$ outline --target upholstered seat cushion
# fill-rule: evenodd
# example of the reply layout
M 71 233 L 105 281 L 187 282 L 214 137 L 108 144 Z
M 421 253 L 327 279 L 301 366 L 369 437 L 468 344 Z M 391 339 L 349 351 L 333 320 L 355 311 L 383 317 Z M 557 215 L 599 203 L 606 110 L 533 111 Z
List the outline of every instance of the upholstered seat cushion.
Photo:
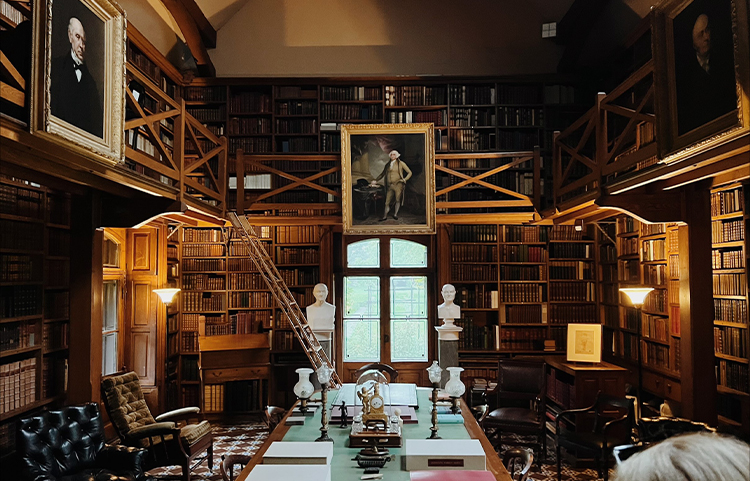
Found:
M 194 443 L 200 439 L 211 431 L 211 424 L 207 421 L 203 421 L 198 424 L 192 424 L 182 427 L 180 434 L 181 439 L 189 445 Z
M 493 410 L 484 421 L 491 425 L 493 421 L 499 421 L 505 424 L 511 423 L 514 424 L 522 424 L 537 425 L 539 421 L 536 412 L 529 409 L 516 407 L 506 407 Z

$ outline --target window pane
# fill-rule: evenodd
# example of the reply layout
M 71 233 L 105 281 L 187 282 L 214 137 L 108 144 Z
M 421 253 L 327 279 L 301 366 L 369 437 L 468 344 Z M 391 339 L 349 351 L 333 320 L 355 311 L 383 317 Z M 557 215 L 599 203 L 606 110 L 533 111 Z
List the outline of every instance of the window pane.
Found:
M 379 254 L 379 248 L 380 244 L 379 239 L 369 239 L 361 241 L 355 242 L 347 245 L 347 267 L 356 268 L 380 267 Z
M 344 326 L 344 360 L 348 362 L 367 361 L 379 361 L 380 355 L 380 292 L 379 277 L 344 277 L 344 301 L 345 307 L 343 319 Z
M 117 304 L 118 300 L 118 296 L 117 281 L 104 281 L 103 286 L 103 332 L 117 330 L 118 326 L 117 317 L 118 308 Z
M 112 332 L 103 336 L 103 347 L 102 375 L 106 375 L 111 374 L 117 371 L 117 346 L 118 332 Z
M 104 238 L 103 253 L 103 265 L 109 267 L 119 267 L 119 250 L 120 246 L 116 242 L 106 237 Z
M 415 242 L 392 238 L 390 241 L 390 261 L 391 267 L 397 268 L 414 267 L 427 267 L 427 246 Z
M 412 361 L 427 361 L 429 326 L 427 315 L 427 276 L 402 276 L 390 278 L 391 329 L 391 361 L 395 362 Z

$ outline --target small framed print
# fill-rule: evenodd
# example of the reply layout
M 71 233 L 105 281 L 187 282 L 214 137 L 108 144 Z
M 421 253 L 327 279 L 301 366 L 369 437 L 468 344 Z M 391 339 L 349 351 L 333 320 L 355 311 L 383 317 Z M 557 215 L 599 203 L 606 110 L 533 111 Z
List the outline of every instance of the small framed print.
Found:
M 598 324 L 568 324 L 567 339 L 567 361 L 597 363 L 601 362 L 602 348 L 601 349 L 602 331 L 602 325 Z

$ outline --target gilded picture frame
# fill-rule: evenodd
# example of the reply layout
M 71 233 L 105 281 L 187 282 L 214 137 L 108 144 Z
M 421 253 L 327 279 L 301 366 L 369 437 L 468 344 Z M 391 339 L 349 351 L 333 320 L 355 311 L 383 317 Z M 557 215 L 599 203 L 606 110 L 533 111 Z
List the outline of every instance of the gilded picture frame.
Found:
M 126 44 L 126 19 L 124 10 L 112 0 L 43 0 L 35 4 L 32 64 L 31 129 L 34 133 L 109 166 L 124 161 L 125 66 Z
M 657 135 L 659 155 L 663 162 L 670 163 L 711 148 L 745 134 L 749 128 L 750 106 L 748 100 L 750 89 L 750 67 L 747 61 L 750 56 L 748 45 L 748 8 L 746 0 L 665 0 L 654 9 L 653 35 L 654 73 L 656 91 Z
M 342 192 L 343 233 L 355 235 L 386 234 L 435 234 L 435 191 L 434 174 L 435 156 L 433 123 L 414 124 L 349 124 L 341 126 Z
M 597 363 L 601 362 L 602 352 L 602 324 L 576 324 L 572 323 L 568 324 L 567 335 L 567 361 L 572 362 L 586 362 Z

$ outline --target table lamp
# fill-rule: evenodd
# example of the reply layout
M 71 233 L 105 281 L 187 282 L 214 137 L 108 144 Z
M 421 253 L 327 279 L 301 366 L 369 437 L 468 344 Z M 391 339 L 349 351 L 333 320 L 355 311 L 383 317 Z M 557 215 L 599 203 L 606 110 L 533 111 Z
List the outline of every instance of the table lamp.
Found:
M 310 397 L 314 391 L 314 386 L 310 380 L 310 376 L 314 371 L 310 368 L 299 368 L 295 370 L 299 374 L 299 379 L 293 388 L 294 393 L 300 401 L 300 411 L 303 415 L 307 412 L 308 408 L 307 404 Z
M 428 376 L 433 385 L 432 398 L 432 408 L 431 419 L 432 425 L 430 429 L 432 434 L 426 439 L 442 439 L 437 434 L 438 429 L 437 424 L 437 411 L 438 389 L 442 374 L 442 368 L 439 366 L 437 361 L 433 361 L 432 365 L 426 369 L 428 372 Z
M 322 389 L 322 405 L 321 426 L 320 430 L 322 435 L 314 441 L 319 441 L 334 442 L 328 435 L 327 397 L 327 391 L 329 387 L 329 383 L 333 372 L 333 370 L 325 364 L 323 364 L 318 368 L 316 372 L 319 383 L 320 382 Z

